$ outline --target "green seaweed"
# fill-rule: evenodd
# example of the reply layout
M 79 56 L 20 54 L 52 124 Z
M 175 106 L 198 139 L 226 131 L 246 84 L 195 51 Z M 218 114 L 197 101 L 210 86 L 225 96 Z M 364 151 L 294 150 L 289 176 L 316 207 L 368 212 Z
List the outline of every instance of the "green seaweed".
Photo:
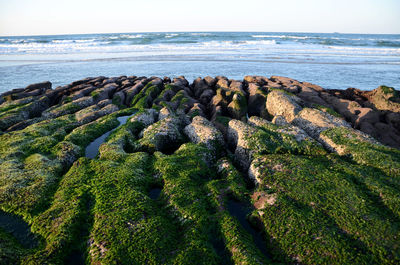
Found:
M 398 262 L 400 255 L 397 240 L 400 228 L 397 221 L 392 221 L 393 213 L 381 206 L 376 197 L 371 195 L 371 190 L 361 188 L 366 175 L 373 178 L 377 171 L 365 171 L 359 166 L 350 164 L 333 156 L 334 160 L 324 157 L 308 157 L 288 155 L 269 155 L 264 157 L 263 164 L 266 168 L 261 177 L 263 186 L 265 185 L 276 192 L 277 198 L 274 204 L 265 208 L 261 219 L 267 232 L 273 237 L 277 248 L 284 251 L 287 256 L 294 258 L 300 262 L 316 264 L 366 264 L 371 263 L 390 264 Z

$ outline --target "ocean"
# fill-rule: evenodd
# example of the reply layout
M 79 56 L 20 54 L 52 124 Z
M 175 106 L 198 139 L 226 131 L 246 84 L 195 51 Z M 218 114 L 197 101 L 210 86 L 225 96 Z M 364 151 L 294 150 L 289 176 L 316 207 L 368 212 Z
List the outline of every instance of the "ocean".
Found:
M 183 75 L 190 81 L 198 77 L 223 75 L 233 79 L 242 79 L 246 75 L 261 75 L 265 76 L 278 75 L 314 83 L 330 89 L 344 89 L 351 87 L 371 90 L 382 84 L 400 89 L 400 35 L 368 34 L 314 33 L 238 32 L 162 32 L 158 33 L 130 33 L 30 36 L 0 37 L 0 93 L 10 89 L 24 87 L 32 83 L 50 80 L 54 87 L 67 84 L 75 80 L 93 76 L 118 76 L 125 75 L 171 77 Z

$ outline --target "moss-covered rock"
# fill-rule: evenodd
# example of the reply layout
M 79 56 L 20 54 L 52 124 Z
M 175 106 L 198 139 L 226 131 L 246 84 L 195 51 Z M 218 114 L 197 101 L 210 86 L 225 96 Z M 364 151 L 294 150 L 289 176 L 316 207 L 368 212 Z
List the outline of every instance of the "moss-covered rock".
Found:
M 270 194 L 276 193 L 274 204 L 266 204 L 263 210 L 263 214 L 259 217 L 265 225 L 265 229 L 274 239 L 276 246 L 284 250 L 286 254 L 299 262 L 310 263 L 333 263 L 337 264 L 350 263 L 391 263 L 400 258 L 396 241 L 399 233 L 397 222 L 392 220 L 396 219 L 390 209 L 383 206 L 376 189 L 369 189 L 369 181 L 380 174 L 377 170 L 352 164 L 336 158 L 295 156 L 291 155 L 266 155 L 254 162 L 259 171 L 258 179 L 263 188 L 268 190 Z M 381 183 L 381 188 L 387 185 Z M 304 247 L 308 251 L 301 251 Z
M 187 125 L 184 129 L 185 134 L 188 136 L 191 141 L 197 144 L 204 144 L 210 151 L 216 157 L 221 154 L 224 150 L 224 145 L 225 145 L 223 137 L 220 131 L 217 130 L 210 121 L 200 116 L 193 117 L 192 124 Z
M 312 139 L 308 137 L 301 137 L 300 132 L 295 132 L 294 129 L 286 128 L 285 127 L 281 128 L 273 124 L 265 122 L 265 124 L 257 123 L 258 127 L 253 126 L 237 120 L 231 120 L 229 123 L 228 136 L 229 144 L 235 151 L 235 158 L 243 170 L 247 170 L 255 154 L 278 153 L 311 154 L 321 154 L 325 153 L 324 149 Z
M 382 87 L 373 92 L 350 89 L 343 91 L 328 91 L 311 84 L 282 77 L 246 77 L 244 81 L 229 80 L 224 77 L 197 79 L 192 85 L 183 77 L 168 79 L 123 76 L 110 78 L 103 77 L 83 79 L 53 90 L 34 86 L 2 93 L 0 105 L 0 264 L 398 264 L 400 260 L 399 238 L 400 234 L 400 151 L 386 146 L 371 137 L 376 128 L 388 128 L 389 135 L 395 135 L 398 112 L 375 105 L 373 98 L 398 104 L 398 92 L 392 88 Z M 11 231 L 2 213 L 18 218 L 38 244 L 30 248 L 20 244 L 19 227 Z M 349 123 L 331 109 L 332 102 L 355 105 L 339 111 Z M 356 130 L 357 118 L 361 125 L 370 124 L 371 135 Z M 93 145 L 100 154 L 90 159 L 83 157 Z
M 182 134 L 182 130 L 185 125 L 184 121 L 180 117 L 176 116 L 169 116 L 151 125 L 141 132 L 142 137 L 138 142 L 140 149 L 146 150 L 152 152 L 156 151 L 169 152 L 180 146 L 184 142 L 184 138 Z
M 369 94 L 372 103 L 376 109 L 381 110 L 386 110 L 394 112 L 400 112 L 400 95 L 399 91 L 398 91 L 392 87 L 382 86 L 381 86 L 376 89 L 372 91 L 371 90 L 370 96 Z

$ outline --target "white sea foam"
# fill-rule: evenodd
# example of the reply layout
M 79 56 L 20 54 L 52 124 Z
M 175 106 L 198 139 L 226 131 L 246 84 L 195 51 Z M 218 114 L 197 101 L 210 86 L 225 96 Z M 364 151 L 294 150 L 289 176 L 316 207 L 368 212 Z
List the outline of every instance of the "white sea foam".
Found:
M 260 41 L 245 41 L 246 44 L 255 45 L 273 45 L 277 44 L 275 40 L 262 40 Z
M 284 39 L 282 38 L 297 39 L 308 39 L 313 37 L 303 36 L 297 36 L 281 35 L 250 35 L 254 38 L 279 38 Z
M 74 40 L 54 40 L 51 42 L 56 43 L 62 43 L 60 44 L 69 43 L 74 43 Z
M 68 54 L 97 54 L 114 53 L 116 54 L 125 52 L 139 55 L 143 53 L 156 55 L 177 53 L 192 54 L 223 54 L 230 53 L 239 56 L 243 54 L 250 54 L 266 56 L 294 56 L 297 58 L 332 56 L 338 57 L 343 56 L 348 58 L 365 56 L 365 58 L 372 57 L 399 56 L 400 52 L 400 48 L 394 47 L 343 46 L 337 46 L 330 44 L 324 45 L 316 43 L 301 43 L 301 39 L 314 38 L 325 39 L 334 41 L 342 37 L 294 36 L 288 34 L 282 35 L 273 34 L 245 35 L 241 36 L 240 40 L 232 40 L 229 34 L 224 40 L 212 40 L 212 38 L 204 38 L 204 41 L 193 42 L 193 38 L 188 37 L 189 43 L 174 43 L 173 38 L 167 43 L 161 43 L 157 41 L 163 38 L 169 38 L 180 36 L 184 41 L 188 34 L 176 33 L 134 33 L 130 34 L 122 34 L 82 36 L 81 38 L 73 37 L 69 38 L 64 36 L 57 39 L 45 38 L 41 37 L 35 38 L 10 38 L 0 44 L 0 55 L 36 55 L 63 55 L 68 56 Z M 218 36 L 218 33 L 189 33 L 193 36 Z M 148 44 L 141 44 L 140 38 L 150 38 L 152 41 Z M 354 40 L 359 41 L 357 36 L 353 36 Z M 293 39 L 299 43 L 290 40 L 286 41 L 286 39 Z M 363 41 L 369 38 L 359 38 Z M 140 41 L 134 41 L 135 38 Z M 394 38 L 389 41 L 395 41 Z
M 131 34 L 124 34 L 120 35 L 120 37 L 125 38 L 133 39 L 142 38 L 143 36 L 143 34 L 129 35 Z
M 172 33 L 170 34 L 166 34 L 165 38 L 171 38 L 177 36 L 178 36 L 180 35 L 176 33 Z
M 98 40 L 96 39 L 83 39 L 79 40 L 75 40 L 75 42 L 80 43 L 85 43 L 94 42 Z

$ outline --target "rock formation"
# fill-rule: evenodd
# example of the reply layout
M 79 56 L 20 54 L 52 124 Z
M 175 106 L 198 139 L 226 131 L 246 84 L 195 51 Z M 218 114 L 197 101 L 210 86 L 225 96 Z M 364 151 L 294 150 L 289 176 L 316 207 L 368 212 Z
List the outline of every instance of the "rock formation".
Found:
M 100 77 L 82 79 L 54 89 L 49 81 L 0 94 L 0 264 L 272 264 L 398 264 L 400 260 L 400 95 L 394 88 L 383 86 L 371 91 L 363 91 L 353 88 L 345 90 L 327 90 L 313 84 L 284 77 L 245 76 L 243 81 L 229 79 L 224 76 L 197 78 L 191 84 L 182 76 L 171 78 L 124 76 L 111 78 Z M 1 221 L 1 215 L 12 215 L 25 221 L 39 244 L 31 249 L 21 244 L 20 228 L 9 229 Z M 85 158 L 85 150 L 92 141 L 104 141 L 98 149 L 98 156 L 93 159 Z M 154 189 L 162 191 L 158 197 L 150 196 Z

